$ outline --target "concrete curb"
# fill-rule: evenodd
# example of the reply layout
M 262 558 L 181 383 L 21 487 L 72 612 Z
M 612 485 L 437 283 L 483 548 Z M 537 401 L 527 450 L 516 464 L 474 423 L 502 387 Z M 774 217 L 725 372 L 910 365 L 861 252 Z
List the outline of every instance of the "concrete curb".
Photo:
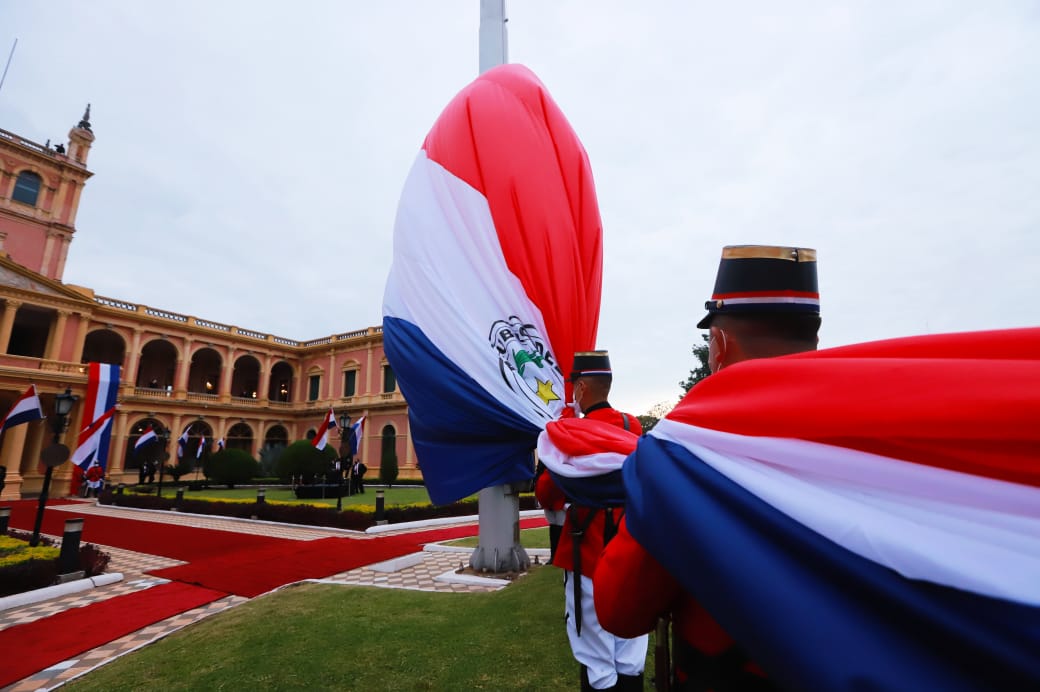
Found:
M 122 573 L 106 573 L 90 578 L 77 580 L 66 583 L 12 595 L 0 598 L 0 611 L 33 604 L 54 598 L 122 581 L 124 577 Z
M 376 534 L 405 529 L 472 523 L 479 521 L 479 515 L 464 515 L 466 516 L 447 517 L 416 521 L 372 526 L 364 531 L 368 534 Z M 518 512 L 521 518 L 544 516 L 543 510 L 526 510 Z

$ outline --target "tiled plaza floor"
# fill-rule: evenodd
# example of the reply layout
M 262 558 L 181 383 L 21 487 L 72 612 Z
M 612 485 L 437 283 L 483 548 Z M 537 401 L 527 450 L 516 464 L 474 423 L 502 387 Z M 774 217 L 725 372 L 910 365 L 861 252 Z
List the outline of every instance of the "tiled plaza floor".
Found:
M 483 592 L 501 589 L 507 582 L 488 580 L 484 583 L 465 583 L 454 580 L 453 572 L 468 562 L 471 549 L 426 551 L 397 559 L 398 563 L 369 565 L 323 579 L 320 583 L 382 587 L 444 592 Z M 168 635 L 190 624 L 249 600 L 238 596 L 230 596 L 154 624 L 40 672 L 4 688 L 2 692 L 23 692 L 52 689 L 97 667 Z M 107 572 L 124 574 L 122 581 L 41 602 L 0 611 L 0 630 L 47 617 L 53 614 L 160 584 L 166 581 L 143 573 L 147 571 L 183 564 L 176 560 L 101 545 L 113 557 Z M 99 506 L 91 502 L 49 507 L 48 511 L 64 511 L 84 515 L 102 515 L 275 537 L 304 541 L 346 535 L 356 538 L 377 538 L 364 532 L 292 526 L 263 522 Z M 475 518 L 458 523 L 476 525 Z

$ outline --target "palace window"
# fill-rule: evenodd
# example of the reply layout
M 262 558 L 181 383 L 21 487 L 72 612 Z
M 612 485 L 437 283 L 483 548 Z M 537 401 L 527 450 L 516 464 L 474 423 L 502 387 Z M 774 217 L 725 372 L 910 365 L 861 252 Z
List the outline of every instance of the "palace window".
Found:
M 18 176 L 14 188 L 12 196 L 13 200 L 33 206 L 37 204 L 41 183 L 41 177 L 37 174 L 31 171 L 22 171 Z
M 308 382 L 309 386 L 308 393 L 308 401 L 315 401 L 319 399 L 320 391 L 321 375 L 311 375 Z
M 344 372 L 344 376 L 343 397 L 351 397 L 356 395 L 357 375 L 357 370 L 348 370 Z
M 396 379 L 392 368 L 388 365 L 383 365 L 383 393 L 391 393 L 396 391 Z

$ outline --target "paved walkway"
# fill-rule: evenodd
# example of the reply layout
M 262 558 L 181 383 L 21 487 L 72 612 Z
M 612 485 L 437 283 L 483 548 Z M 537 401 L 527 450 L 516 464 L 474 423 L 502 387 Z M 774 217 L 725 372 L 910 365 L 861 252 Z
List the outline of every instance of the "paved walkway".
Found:
M 422 552 L 340 573 L 319 581 L 324 583 L 447 592 L 478 592 L 498 590 L 506 585 L 505 581 L 456 575 L 455 571 L 467 564 L 471 550 L 429 544 Z M 154 624 L 112 642 L 60 663 L 4 688 L 2 692 L 22 692 L 51 689 L 197 621 L 250 599 L 232 595 Z M 41 602 L 0 611 L 0 630 L 44 618 L 60 612 L 167 582 L 144 572 L 184 564 L 176 560 L 101 545 L 112 558 L 107 572 L 124 574 L 124 579 L 113 584 L 54 598 Z M 378 538 L 362 532 L 306 527 L 208 516 L 148 511 L 97 505 L 92 500 L 69 505 L 48 506 L 48 512 L 71 512 L 78 516 L 105 515 L 142 521 L 171 523 L 180 525 L 305 541 L 337 536 L 360 538 Z M 384 536 L 425 530 L 420 527 L 378 534 Z M 476 534 L 476 517 L 459 520 L 458 525 L 472 525 Z M 534 550 L 531 559 L 544 559 L 543 551 Z

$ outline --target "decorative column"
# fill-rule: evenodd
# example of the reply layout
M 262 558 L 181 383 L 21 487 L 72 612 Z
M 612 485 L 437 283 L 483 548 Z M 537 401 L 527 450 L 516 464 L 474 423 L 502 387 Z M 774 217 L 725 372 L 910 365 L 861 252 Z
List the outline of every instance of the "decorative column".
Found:
M 223 403 L 229 403 L 234 394 L 231 389 L 234 370 L 235 346 L 230 346 L 228 350 L 228 355 L 223 365 L 220 380 L 220 401 Z
M 21 301 L 6 299 L 3 313 L 0 317 L 0 354 L 6 354 L 9 346 L 10 338 L 13 325 L 17 312 L 22 303 Z
M 177 400 L 184 400 L 187 398 L 187 389 L 192 358 L 191 349 L 193 345 L 193 340 L 185 340 L 183 357 L 178 360 L 174 386 L 174 395 Z
M 132 388 L 137 386 L 139 364 L 141 352 L 141 347 L 140 345 L 143 329 L 139 327 L 135 327 L 133 331 L 133 336 L 130 351 L 127 358 L 127 364 L 125 373 L 123 379 L 131 384 Z
M 6 466 L 5 486 L 0 496 L 1 500 L 14 500 L 21 499 L 21 492 L 23 481 L 23 476 L 21 472 L 21 463 L 27 427 L 33 423 L 29 423 L 12 427 L 5 432 L 0 449 L 0 465 Z
M 89 326 L 90 315 L 83 313 L 76 313 L 78 318 L 78 326 L 76 340 L 73 351 L 71 362 L 77 363 L 81 362 L 85 345 L 85 340 Z
M 271 354 L 266 354 L 258 388 L 258 400 L 261 402 L 260 405 L 265 407 L 269 405 L 270 386 L 270 382 L 272 363 L 272 358 Z
M 125 459 L 127 452 L 127 437 L 126 432 L 129 412 L 120 410 L 116 416 L 115 427 L 112 434 L 109 449 L 109 456 L 107 464 L 107 474 L 111 475 L 124 472 L 125 467 Z
M 64 334 L 68 319 L 72 311 L 59 309 L 55 321 L 53 325 L 45 358 L 51 360 L 60 360 L 61 349 L 64 341 Z
M 335 400 L 334 391 L 334 382 L 335 349 L 330 349 L 329 356 L 327 392 L 330 403 Z

